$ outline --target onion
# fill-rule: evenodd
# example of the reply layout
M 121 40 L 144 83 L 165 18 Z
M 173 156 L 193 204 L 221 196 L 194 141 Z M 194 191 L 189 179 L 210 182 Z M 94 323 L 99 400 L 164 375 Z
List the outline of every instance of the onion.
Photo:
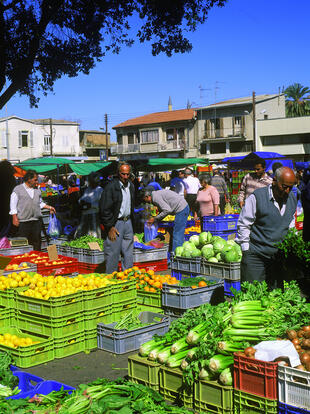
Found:
M 305 331 L 304 333 L 304 337 L 308 339 L 310 339 L 310 331 Z
M 297 334 L 295 330 L 288 330 L 286 331 L 287 333 L 287 337 L 291 340 L 295 339 L 296 337 L 297 339 Z
M 299 338 L 296 338 L 291 341 L 293 344 L 294 345 L 299 345 L 300 343 L 300 342 Z
M 302 330 L 305 332 L 310 332 L 310 326 L 309 325 L 307 326 L 302 327 Z
M 255 357 L 256 349 L 252 347 L 247 347 L 244 351 L 245 355 L 248 357 L 253 358 Z
M 300 356 L 300 361 L 301 359 L 302 364 L 306 364 L 306 363 L 310 362 L 310 355 L 307 353 L 303 353 L 301 357 Z
M 297 336 L 298 337 L 300 338 L 304 336 L 304 332 L 301 328 L 299 331 L 298 329 Z
M 295 349 L 298 351 L 302 350 L 301 349 L 301 346 L 299 345 L 295 345 Z
M 304 366 L 303 365 L 299 365 L 295 367 L 294 368 L 305 371 L 306 370 Z
M 304 339 L 302 345 L 304 348 L 308 348 L 309 350 L 310 346 L 310 339 Z
M 278 365 L 281 366 L 289 366 L 287 362 L 282 360 L 280 361 L 278 361 Z
M 310 362 L 307 362 L 305 365 L 307 371 L 310 371 Z

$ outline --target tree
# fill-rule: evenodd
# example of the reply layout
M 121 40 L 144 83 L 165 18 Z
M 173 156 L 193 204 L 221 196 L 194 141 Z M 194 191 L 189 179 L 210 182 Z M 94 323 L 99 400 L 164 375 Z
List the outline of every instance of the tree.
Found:
M 284 92 L 286 99 L 286 117 L 296 117 L 301 116 L 310 115 L 310 89 L 301 85 L 300 83 L 295 83 L 285 88 Z
M 39 100 L 38 94 L 51 92 L 55 81 L 65 75 L 74 77 L 81 73 L 87 74 L 108 52 L 119 53 L 122 46 L 131 46 L 134 42 L 130 23 L 138 21 L 140 25 L 137 29 L 135 35 L 139 42 L 151 41 L 152 54 L 166 53 L 169 57 L 174 53 L 190 52 L 192 46 L 184 34 L 191 31 L 195 31 L 198 25 L 206 21 L 211 7 L 223 7 L 228 0 L 62 0 L 0 0 L 0 110 L 16 92 L 29 97 L 30 105 L 37 107 Z

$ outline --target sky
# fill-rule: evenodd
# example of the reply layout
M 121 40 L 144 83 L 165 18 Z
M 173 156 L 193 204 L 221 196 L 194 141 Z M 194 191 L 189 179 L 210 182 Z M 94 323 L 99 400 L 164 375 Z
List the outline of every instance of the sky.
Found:
M 202 106 L 227 99 L 250 96 L 254 90 L 257 94 L 271 94 L 295 82 L 310 86 L 309 22 L 310 8 L 310 0 L 233 0 L 229 0 L 223 8 L 215 7 L 210 11 L 208 21 L 188 36 L 193 46 L 191 53 L 176 54 L 169 58 L 164 55 L 152 56 L 150 43 L 141 44 L 137 43 L 132 47 L 122 49 L 119 55 L 108 55 L 87 75 L 82 74 L 75 78 L 64 77 L 55 83 L 54 92 L 46 97 L 42 95 L 38 108 L 30 108 L 28 98 L 15 95 L 0 112 L 0 116 L 13 115 L 28 119 L 43 118 L 63 119 L 80 122 L 80 129 L 98 130 L 104 126 L 104 114 L 108 113 L 108 129 L 112 134 L 112 140 L 115 140 L 115 133 L 110 129 L 119 123 L 131 118 L 154 112 L 164 111 L 168 110 L 168 100 L 171 95 L 173 109 L 185 109 L 188 101 L 195 107 Z

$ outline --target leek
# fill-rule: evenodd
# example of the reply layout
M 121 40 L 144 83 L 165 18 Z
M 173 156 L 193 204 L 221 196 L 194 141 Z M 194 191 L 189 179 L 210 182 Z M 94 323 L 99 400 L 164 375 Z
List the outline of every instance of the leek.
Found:
M 204 337 L 204 336 L 207 332 L 206 325 L 205 323 L 201 323 L 194 328 L 190 330 L 186 338 L 187 343 L 193 345 L 198 343 L 200 339 Z
M 164 347 L 166 346 L 163 345 L 159 346 L 151 351 L 148 356 L 148 359 L 152 361 L 156 361 L 159 353 L 163 351 L 166 348 Z
M 175 368 L 180 366 L 182 362 L 182 360 L 186 357 L 188 350 L 188 349 L 180 351 L 176 354 L 169 357 L 166 363 L 167 366 L 171 368 Z
M 243 351 L 244 347 L 243 343 L 233 342 L 222 341 L 217 344 L 217 351 L 223 354 L 227 354 L 240 351 Z
M 183 359 L 180 366 L 182 370 L 186 370 L 189 365 L 189 363 L 185 360 L 187 359 Z
M 228 367 L 233 364 L 234 360 L 235 359 L 231 356 L 219 355 L 215 355 L 210 359 L 209 366 L 210 371 L 214 373 L 219 373 L 221 372 Z
M 198 349 L 198 347 L 193 347 L 195 348 L 191 348 L 188 352 L 187 356 L 185 357 L 187 358 L 191 360 L 192 360 L 194 356 Z
M 220 373 L 219 380 L 223 385 L 227 386 L 231 386 L 233 383 L 232 373 L 230 368 L 226 368 Z
M 165 343 L 166 339 L 163 339 L 159 341 L 153 339 L 141 345 L 139 349 L 139 354 L 142 356 L 148 356 L 149 354 L 152 350 L 160 345 Z
M 212 380 L 212 376 L 210 372 L 210 371 L 206 370 L 208 369 L 202 368 L 199 373 L 199 379 L 206 380 Z
M 258 329 L 254 327 L 252 328 L 254 329 L 242 329 L 230 328 L 231 327 L 224 329 L 224 335 L 229 336 L 237 336 L 245 338 L 242 340 L 246 340 L 249 339 L 253 337 L 259 337 L 257 338 L 269 336 L 268 335 L 265 330 L 265 329 L 262 328 Z
M 186 337 L 185 339 L 184 337 L 180 339 L 171 346 L 171 352 L 172 354 L 176 354 L 186 348 L 188 348 L 188 345 L 186 341 Z
M 170 347 L 171 346 L 164 348 L 163 350 L 158 353 L 157 358 L 158 362 L 162 364 L 164 364 L 166 363 L 168 358 L 171 356 Z

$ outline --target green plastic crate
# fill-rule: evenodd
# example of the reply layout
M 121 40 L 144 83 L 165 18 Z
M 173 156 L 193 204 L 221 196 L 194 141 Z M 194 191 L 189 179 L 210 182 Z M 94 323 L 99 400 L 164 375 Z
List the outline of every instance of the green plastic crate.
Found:
M 82 292 L 78 292 L 73 294 L 60 297 L 52 297 L 47 300 L 33 298 L 21 295 L 17 293 L 16 296 L 16 308 L 17 310 L 35 314 L 39 314 L 42 316 L 53 318 L 61 317 L 81 312 L 83 309 Z
M 85 349 L 86 351 L 90 351 L 94 349 L 97 349 L 97 328 L 89 330 L 87 330 L 85 332 Z
M 278 414 L 278 400 L 273 400 L 267 399 L 259 396 L 234 389 L 234 413 L 237 414 L 267 414 L 265 413 L 272 414 Z
M 106 306 L 110 306 L 112 303 L 113 298 L 112 285 L 107 285 L 109 286 L 99 288 L 97 289 L 87 291 L 83 291 L 83 304 L 84 310 L 92 310 L 104 307 Z
M 0 290 L 0 306 L 6 307 L 9 308 L 15 308 L 15 289 L 7 289 L 5 290 Z
M 113 319 L 111 323 L 116 322 L 120 320 L 130 311 L 134 309 L 137 309 L 137 304 L 136 299 L 131 299 L 129 301 L 117 304 L 113 304 L 112 309 L 113 313 L 112 314 L 112 319 Z
M 84 332 L 84 316 L 82 312 L 58 318 L 48 318 L 19 311 L 17 314 L 17 320 L 16 324 L 18 328 L 26 330 L 30 332 L 36 333 L 52 337 L 53 338 L 62 338 L 65 336 Z
M 54 339 L 55 358 L 63 358 L 72 355 L 76 354 L 85 350 L 85 334 L 84 332 L 76 334 L 72 334 L 62 338 Z
M 137 280 L 133 279 L 131 280 L 127 280 L 120 283 L 118 283 L 111 285 L 112 287 L 113 298 L 112 299 L 112 303 L 118 303 L 125 302 L 131 299 L 136 299 L 137 297 L 136 281 Z
M 228 414 L 233 413 L 233 386 L 224 386 L 220 384 L 216 381 L 210 381 L 200 380 L 194 382 L 194 407 L 196 411 L 200 412 L 204 412 L 222 414 Z
M 159 373 L 159 392 L 166 400 L 171 402 L 177 405 L 186 407 L 187 408 L 194 408 L 194 396 L 193 387 L 186 387 L 183 380 L 183 372 L 179 369 L 172 369 L 165 367 L 161 366 Z
M 142 357 L 138 355 L 128 356 L 128 374 L 130 381 L 144 385 L 149 387 L 159 392 L 159 370 L 161 366 L 159 363 L 151 361 L 144 357 Z
M 142 290 L 138 290 L 137 293 L 137 300 L 138 304 L 146 305 L 154 307 L 161 308 L 162 306 L 162 295 L 161 291 L 155 292 L 146 292 Z
M 15 310 L 10 308 L 2 307 L 1 305 L 0 310 L 0 329 L 4 329 L 6 327 L 15 326 L 16 319 L 15 316 Z
M 40 335 L 34 335 L 26 331 L 17 328 L 13 326 L 0 330 L 0 334 L 9 333 L 12 335 L 14 334 L 21 337 L 29 337 L 34 340 L 39 342 L 39 343 L 28 346 L 16 348 L 8 347 L 0 343 L 0 351 L 5 351 L 11 354 L 15 365 L 21 368 L 27 368 L 51 361 L 54 359 L 54 344 L 53 339 L 46 336 Z
M 98 329 L 97 328 L 97 324 L 100 323 L 108 324 L 113 322 L 113 310 L 111 306 L 107 306 L 100 309 L 96 309 L 95 311 L 89 310 L 91 311 L 84 311 L 84 325 L 86 330 Z

